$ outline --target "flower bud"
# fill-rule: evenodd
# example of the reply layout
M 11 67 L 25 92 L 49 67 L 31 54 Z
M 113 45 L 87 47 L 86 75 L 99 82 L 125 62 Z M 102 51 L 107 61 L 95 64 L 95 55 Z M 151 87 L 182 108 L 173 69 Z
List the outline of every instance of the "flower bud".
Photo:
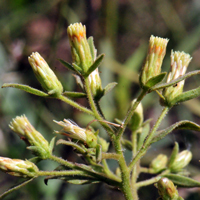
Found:
M 100 144 L 102 148 L 103 153 L 104 152 L 107 152 L 109 147 L 109 142 L 108 142 L 104 139 L 100 137 L 98 137 L 98 144 Z
M 143 122 L 144 117 L 143 116 L 143 107 L 141 103 L 139 103 L 139 104 L 134 112 L 134 113 L 129 123 L 129 126 L 132 131 L 134 131 L 138 130 L 141 126 Z M 135 98 L 132 102 L 132 106 L 133 106 L 136 100 Z
M 12 159 L 4 157 L 0 157 L 0 170 L 4 171 L 4 172 L 14 176 L 28 177 L 32 177 L 37 176 L 37 172 L 39 171 L 36 165 L 31 162 L 27 160 L 26 161 L 18 159 Z
M 187 150 L 183 150 L 185 151 L 180 152 L 176 157 L 174 161 L 170 167 L 170 170 L 174 172 L 180 171 L 181 170 L 188 165 L 192 158 L 192 153 L 189 151 Z
M 159 195 L 161 196 L 162 200 L 178 200 L 179 196 L 178 192 L 172 181 L 166 178 L 161 178 L 156 185 L 156 186 L 158 189 Z
M 98 68 L 96 68 L 88 77 L 90 84 L 91 89 L 93 96 L 99 98 L 97 97 L 101 97 L 102 93 L 102 90 L 101 79 L 99 75 Z
M 49 95 L 58 96 L 63 92 L 63 88 L 62 85 L 54 73 L 50 68 L 47 63 L 40 55 L 38 52 L 37 52 L 30 54 L 30 57 L 28 57 L 29 62 L 34 72 L 36 77 L 40 83 L 43 88 L 43 89 L 47 91 Z
M 79 126 L 74 123 L 73 123 L 68 120 L 64 119 L 63 121 L 59 121 L 59 122 L 54 120 L 54 122 L 63 127 L 63 130 L 59 131 L 55 131 L 56 133 L 66 135 L 72 138 L 82 141 L 82 142 L 87 144 L 90 147 L 95 147 L 97 144 L 97 138 L 93 133 L 93 132 L 88 129 L 84 129 L 79 127 Z M 67 134 L 68 133 L 70 134 Z
M 140 77 L 140 82 L 142 86 L 146 86 L 145 85 L 148 81 L 150 79 L 155 76 L 159 75 L 161 71 L 161 68 L 164 57 L 166 53 L 166 47 L 169 40 L 167 39 L 162 38 L 158 37 L 154 37 L 153 35 L 150 37 L 149 46 L 148 52 L 145 63 L 142 70 Z
M 83 72 L 87 72 L 88 68 L 92 65 L 93 62 L 89 44 L 88 45 L 88 41 L 86 37 L 86 27 L 84 26 L 80 23 L 74 23 L 69 26 L 67 30 L 68 36 L 70 41 L 73 63 L 77 65 Z
M 187 68 L 192 58 L 191 59 L 190 55 L 183 52 L 174 51 L 176 52 L 171 51 L 171 70 L 168 75 L 167 82 L 167 83 L 173 80 L 182 76 L 186 73 Z M 173 100 L 174 98 L 182 93 L 185 80 L 182 80 L 175 85 L 168 87 L 163 90 L 163 95 L 165 98 L 167 102 L 169 102 Z
M 168 159 L 166 155 L 162 154 L 160 154 L 154 159 L 153 160 L 150 165 L 150 169 L 151 168 L 153 169 L 155 173 L 157 173 L 166 168 L 167 163 Z
M 37 131 L 35 129 L 28 120 L 25 115 L 21 116 L 18 116 L 11 122 L 9 126 L 12 130 L 18 134 L 20 138 L 24 140 L 30 147 L 27 148 L 31 149 L 32 148 L 35 153 L 36 154 L 42 158 L 44 159 L 48 158 L 49 154 L 50 154 L 49 145 L 48 141 Z

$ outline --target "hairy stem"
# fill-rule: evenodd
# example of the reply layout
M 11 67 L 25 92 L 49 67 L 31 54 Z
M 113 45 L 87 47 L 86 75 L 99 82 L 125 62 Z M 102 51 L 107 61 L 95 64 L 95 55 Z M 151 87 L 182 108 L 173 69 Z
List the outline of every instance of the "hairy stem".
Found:
M 120 141 L 121 140 L 116 138 L 113 129 L 106 123 L 102 121 L 105 121 L 98 111 L 97 107 L 94 101 L 92 93 L 90 87 L 90 83 L 88 78 L 85 78 L 85 85 L 87 96 L 88 97 L 91 108 L 94 113 L 95 118 L 98 120 L 108 133 L 114 146 L 116 154 L 120 155 L 119 156 L 118 162 L 120 167 L 122 179 L 122 181 L 120 185 L 120 188 L 124 194 L 126 199 L 129 200 L 133 200 L 132 192 L 131 188 L 130 179 L 130 171 L 129 171 L 125 161 L 124 155 L 123 154 L 121 145 Z
M 154 135 L 155 135 L 155 133 L 163 119 L 166 115 L 169 110 L 169 107 L 164 107 L 164 109 L 163 109 L 161 114 L 158 119 L 151 131 L 145 140 L 144 144 L 143 145 L 135 157 L 134 157 L 129 166 L 130 171 L 131 170 L 141 158 L 146 152 Z
M 104 119 L 99 112 L 96 105 L 94 100 L 93 97 L 90 86 L 90 83 L 88 78 L 89 77 L 85 78 L 85 87 L 87 95 L 91 109 L 93 112 L 93 114 L 98 121 L 99 119 L 100 124 L 103 126 L 110 136 L 112 140 L 115 138 L 114 132 L 112 128 L 106 123 L 103 121 L 105 121 Z
M 151 184 L 158 182 L 160 179 L 161 178 L 165 175 L 169 173 L 171 171 L 168 170 L 163 171 L 161 174 L 160 174 L 155 177 L 152 178 L 148 180 L 143 181 L 136 183 L 136 187 L 138 188 L 150 185 Z
M 129 107 L 131 108 L 129 109 L 127 114 L 124 120 L 123 121 L 122 127 L 118 130 L 117 134 L 117 138 L 121 138 L 122 135 L 131 119 L 131 118 L 133 115 L 135 110 L 139 104 L 146 94 L 147 92 L 146 90 L 142 90 L 141 94 L 139 95 L 135 102 L 133 106 Z
M 137 188 L 136 185 L 138 174 L 137 169 L 138 165 L 136 165 L 133 167 L 131 181 L 133 192 L 134 200 L 138 200 Z M 133 153 L 133 158 L 137 153 L 137 131 L 133 131 L 132 133 L 132 137 Z
M 84 107 L 68 98 L 62 95 L 61 95 L 56 99 L 58 99 L 68 104 L 77 109 L 90 115 L 93 115 L 94 116 L 93 112 L 85 107 Z

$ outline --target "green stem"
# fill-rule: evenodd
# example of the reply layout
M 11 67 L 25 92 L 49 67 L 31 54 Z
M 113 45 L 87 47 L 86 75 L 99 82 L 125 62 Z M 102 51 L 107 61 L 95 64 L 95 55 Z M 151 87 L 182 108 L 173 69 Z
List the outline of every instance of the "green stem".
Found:
M 74 169 L 76 166 L 72 163 L 63 159 L 53 155 L 50 155 L 49 159 L 53 161 L 57 162 L 69 168 Z
M 119 159 L 118 161 L 121 172 L 121 176 L 122 180 L 120 190 L 124 193 L 126 200 L 134 200 L 133 196 L 132 191 L 130 180 L 130 171 L 126 164 L 125 159 L 123 153 L 123 152 L 120 141 L 121 140 L 117 139 L 114 141 L 114 145 L 116 153 L 117 154 L 119 155 Z
M 137 169 L 138 165 L 136 165 L 133 167 L 132 174 L 132 179 L 131 177 L 132 181 L 131 179 L 132 188 L 133 192 L 134 200 L 138 200 L 137 188 L 136 185 L 138 174 Z M 137 131 L 133 131 L 132 133 L 132 137 L 133 153 L 133 158 L 137 153 Z
M 119 160 L 120 156 L 118 154 L 112 153 L 104 153 L 103 151 L 102 155 L 102 159 L 110 159 Z
M 160 174 L 155 177 L 152 178 L 148 180 L 143 181 L 136 183 L 136 187 L 138 188 L 153 184 L 154 183 L 158 182 L 160 179 L 161 177 L 162 179 L 163 175 L 165 175 L 169 173 L 169 170 L 166 170 L 164 171 Z
M 131 106 L 124 120 L 123 121 L 122 127 L 118 130 L 117 134 L 117 138 L 121 138 L 122 135 L 126 128 L 126 127 L 130 121 L 132 116 L 133 116 L 135 110 L 139 104 L 146 94 L 147 92 L 146 90 L 142 90 L 141 94 L 139 95 L 135 102 L 133 106 L 131 104 Z
M 155 170 L 154 170 L 150 168 L 140 167 L 140 173 L 144 173 L 155 174 Z
M 121 179 L 117 176 L 110 170 L 108 165 L 105 159 L 101 161 L 103 162 L 102 163 L 104 167 L 104 170 L 107 176 L 114 180 L 119 181 L 117 182 L 121 182 Z
M 63 171 L 40 171 L 38 172 L 38 176 L 66 176 L 70 177 L 71 176 L 73 180 L 73 177 L 77 176 L 81 177 L 79 176 L 83 177 L 92 178 L 92 176 L 89 176 L 86 172 L 82 171 L 74 170 L 67 170 Z
M 131 170 L 141 158 L 146 152 L 154 135 L 155 135 L 155 133 L 163 119 L 166 115 L 169 110 L 169 107 L 164 107 L 164 109 L 163 109 L 161 114 L 158 119 L 151 131 L 145 140 L 144 144 L 143 145 L 135 157 L 134 157 L 129 166 L 130 171 Z
M 122 179 L 122 181 L 120 185 L 120 188 L 124 194 L 126 199 L 129 200 L 133 200 L 132 192 L 131 188 L 130 179 L 130 171 L 129 171 L 124 158 L 120 141 L 120 139 L 117 139 L 112 128 L 106 123 L 104 122 L 104 118 L 100 115 L 94 101 L 90 86 L 90 83 L 88 78 L 85 78 L 85 87 L 88 99 L 89 99 L 90 106 L 92 111 L 93 111 L 95 118 L 98 120 L 108 133 L 114 146 L 116 154 L 120 155 L 119 156 L 119 158 L 118 162 L 120 167 Z
M 90 115 L 94 116 L 94 113 L 90 110 L 85 107 L 84 107 L 68 98 L 62 95 L 61 95 L 56 99 L 58 99 L 68 104 L 77 109 Z
M 24 186 L 36 178 L 37 177 L 32 177 L 34 178 L 31 178 L 22 182 L 22 183 L 18 185 L 13 187 L 6 191 L 2 194 L 0 195 L 0 199 L 1 199 L 10 193 L 12 193 L 12 192 L 17 190 Z
M 93 114 L 98 121 L 99 119 L 100 124 L 103 126 L 110 136 L 112 140 L 112 142 L 115 137 L 113 129 L 106 123 L 104 122 L 105 120 L 100 114 L 98 110 L 94 100 L 93 97 L 90 86 L 89 78 L 87 78 L 89 77 L 85 78 L 85 87 L 87 95 L 91 109 L 93 112 Z

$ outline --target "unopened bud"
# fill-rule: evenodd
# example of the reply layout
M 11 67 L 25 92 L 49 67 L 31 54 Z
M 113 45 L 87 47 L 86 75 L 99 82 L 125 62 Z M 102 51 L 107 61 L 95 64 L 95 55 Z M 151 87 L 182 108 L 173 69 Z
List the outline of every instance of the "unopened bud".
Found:
M 181 170 L 188 165 L 192 158 L 192 153 L 189 151 L 187 150 L 183 150 L 185 151 L 180 152 L 176 157 L 174 161 L 170 167 L 170 170 L 174 172 L 180 171 Z
M 161 178 L 156 185 L 156 186 L 158 189 L 159 195 L 161 196 L 162 200 L 178 200 L 179 196 L 178 192 L 172 181 L 167 178 Z
M 12 159 L 4 157 L 0 157 L 0 170 L 4 171 L 4 172 L 14 176 L 28 177 L 32 177 L 37 176 L 37 172 L 39 171 L 36 165 L 31 162 L 27 160 L 26 161 L 18 159 Z
M 98 70 L 98 68 L 96 68 L 88 77 L 90 84 L 91 90 L 94 97 L 94 98 L 97 97 L 95 98 L 101 97 L 102 93 L 102 89 L 101 80 Z
M 18 134 L 20 138 L 26 142 L 31 147 L 27 147 L 30 149 L 34 147 L 34 149 L 35 153 L 44 159 L 48 158 L 49 154 L 50 156 L 49 148 L 49 144 L 47 140 L 43 137 L 41 133 L 40 133 L 36 130 L 35 129 L 28 120 L 25 115 L 21 116 L 18 116 L 15 118 L 13 120 L 10 124 L 9 126 L 12 130 Z
M 138 130 L 141 126 L 143 122 L 144 117 L 143 116 L 143 107 L 141 103 L 139 103 L 139 104 L 134 112 L 134 113 L 129 123 L 129 126 L 132 131 L 134 131 Z M 136 100 L 135 98 L 132 102 L 132 104 L 133 106 Z
M 34 72 L 36 77 L 45 91 L 47 91 L 49 95 L 58 96 L 62 94 L 63 90 L 62 84 L 60 82 L 53 71 L 50 68 L 46 61 L 42 58 L 38 52 L 34 52 L 36 53 L 32 53 L 28 59 L 31 66 Z
M 150 165 L 150 169 L 151 168 L 153 169 L 155 173 L 157 173 L 166 168 L 167 163 L 168 159 L 166 155 L 162 154 L 160 154 L 154 159 L 153 160 Z
M 68 27 L 67 31 L 70 42 L 71 48 L 72 57 L 73 61 L 77 66 L 83 70 L 83 72 L 87 72 L 88 68 L 92 65 L 93 62 L 89 44 L 88 43 L 86 36 L 86 27 L 84 26 L 80 23 L 74 23 L 76 24 L 72 24 Z
M 109 142 L 108 142 L 104 139 L 100 137 L 98 137 L 98 144 L 100 144 L 102 148 L 103 153 L 104 152 L 107 152 L 109 147 Z
M 148 81 L 150 79 L 155 76 L 159 75 L 161 72 L 161 68 L 164 57 L 166 53 L 166 47 L 169 40 L 163 38 L 151 36 L 150 39 L 149 43 L 149 47 L 147 57 L 140 76 L 140 80 L 141 86 L 145 86 L 145 85 Z
M 174 51 L 176 52 L 171 51 L 171 70 L 168 75 L 167 82 L 167 83 L 176 79 L 185 74 L 188 66 L 192 58 L 191 59 L 190 55 L 183 52 Z M 175 97 L 179 95 L 183 92 L 183 88 L 185 80 L 182 80 L 175 85 L 168 87 L 163 90 L 163 95 L 166 99 L 167 102 L 171 102 Z
M 55 131 L 56 133 L 66 135 L 72 138 L 82 141 L 82 142 L 87 144 L 90 147 L 95 147 L 97 144 L 97 138 L 94 134 L 93 132 L 88 129 L 85 129 L 81 128 L 77 125 L 68 120 L 64 119 L 63 121 L 59 121 L 59 122 L 54 120 L 54 122 L 63 127 L 64 128 L 60 131 Z M 70 134 L 67 134 L 68 133 Z

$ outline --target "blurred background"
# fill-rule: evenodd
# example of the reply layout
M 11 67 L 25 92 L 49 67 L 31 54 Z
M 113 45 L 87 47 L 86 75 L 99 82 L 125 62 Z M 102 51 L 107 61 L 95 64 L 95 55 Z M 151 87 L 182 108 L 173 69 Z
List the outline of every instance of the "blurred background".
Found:
M 163 65 L 163 71 L 168 71 L 170 66 L 170 49 L 188 52 L 193 58 L 188 71 L 199 69 L 200 65 L 200 0 L 91 0 L 14 0 L 0 0 L 0 86 L 4 83 L 17 83 L 26 84 L 38 89 L 42 88 L 35 78 L 27 58 L 33 52 L 37 51 L 44 57 L 59 78 L 66 91 L 79 90 L 71 73 L 59 63 L 58 58 L 71 62 L 70 46 L 67 36 L 67 26 L 76 22 L 81 22 L 87 26 L 87 36 L 93 36 L 98 53 L 106 53 L 105 59 L 100 68 L 101 76 L 104 88 L 108 83 L 115 81 L 119 83 L 115 89 L 101 100 L 101 106 L 108 120 L 113 121 L 116 117 L 122 120 L 131 102 L 136 96 L 139 90 L 138 75 L 146 55 L 149 37 L 153 35 L 170 39 Z M 9 129 L 8 125 L 14 116 L 25 114 L 33 125 L 49 140 L 54 136 L 53 130 L 60 130 L 52 120 L 63 120 L 63 118 L 69 118 L 75 121 L 80 126 L 85 127 L 92 119 L 69 106 L 57 100 L 38 97 L 13 88 L 8 88 L 0 90 L 0 156 L 23 159 L 28 159 L 32 156 L 30 152 L 26 150 L 26 145 Z M 44 183 L 44 178 L 38 178 L 23 188 L 6 197 L 7 200 L 17 199 L 66 200 L 97 200 L 101 199 L 108 200 L 114 199 L 123 200 L 123 195 L 103 184 L 77 186 L 62 182 L 58 180 L 50 180 L 47 187 Z M 175 141 L 179 142 L 181 151 L 187 149 L 192 151 L 193 157 L 191 164 L 188 168 L 195 179 L 200 180 L 199 152 L 200 148 L 200 132 L 183 131 L 175 131 L 150 149 L 148 155 L 142 159 L 142 165 L 147 166 L 154 157 L 160 153 L 170 154 Z M 180 120 L 187 119 L 200 124 L 200 99 L 194 99 L 173 108 L 160 127 L 164 128 Z M 163 108 L 159 105 L 159 97 L 154 93 L 148 95 L 143 101 L 145 120 L 153 117 L 152 126 Z M 0 172 L 0 193 L 23 180 L 13 177 Z M 64 146 L 56 146 L 55 154 L 71 161 L 80 161 L 71 148 Z M 159 194 L 153 185 L 140 189 L 139 194 L 141 200 L 156 199 Z M 200 193 L 199 189 L 179 189 L 180 194 L 187 200 L 200 200 Z M 195 88 L 200 85 L 199 75 L 186 80 L 185 90 Z M 38 164 L 41 170 L 53 170 L 58 165 L 48 161 L 44 161 Z M 152 177 L 146 174 L 142 174 L 138 179 L 142 180 Z M 83 105 L 88 106 L 85 99 L 76 100 Z M 115 171 L 116 163 L 112 161 L 109 166 Z M 130 159 L 131 153 L 125 149 L 126 158 Z M 108 139 L 104 131 L 100 129 L 100 133 L 104 138 Z M 98 123 L 93 123 L 94 127 L 98 129 Z M 128 131 L 126 137 L 131 137 Z

